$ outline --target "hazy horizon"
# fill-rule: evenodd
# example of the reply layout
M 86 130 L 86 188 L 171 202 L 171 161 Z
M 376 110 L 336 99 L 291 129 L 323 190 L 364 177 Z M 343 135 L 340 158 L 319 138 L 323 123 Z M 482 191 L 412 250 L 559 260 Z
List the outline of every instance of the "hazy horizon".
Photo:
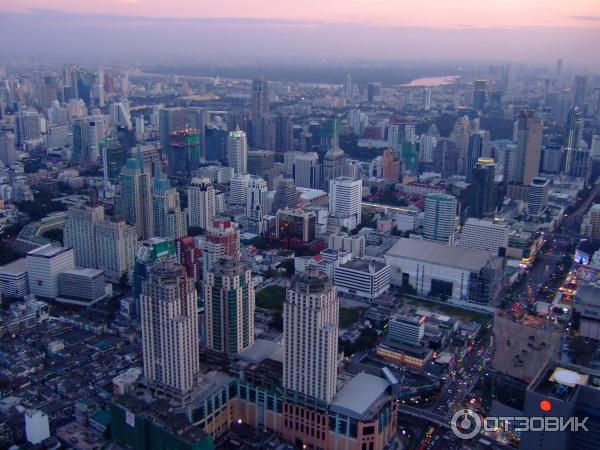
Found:
M 0 41 L 11 44 L 0 46 L 0 57 L 29 56 L 108 58 L 167 56 L 197 58 L 207 57 L 256 59 L 265 58 L 316 59 L 323 58 L 345 60 L 354 58 L 398 60 L 514 62 L 549 65 L 559 58 L 564 59 L 566 66 L 593 69 L 600 68 L 600 59 L 593 45 L 600 40 L 600 16 L 583 16 L 575 21 L 583 26 L 563 25 L 498 27 L 448 26 L 395 26 L 353 22 L 331 22 L 306 18 L 212 17 L 198 18 L 148 17 L 111 13 L 109 7 L 104 14 L 66 12 L 51 10 L 7 11 L 5 0 L 0 0 Z

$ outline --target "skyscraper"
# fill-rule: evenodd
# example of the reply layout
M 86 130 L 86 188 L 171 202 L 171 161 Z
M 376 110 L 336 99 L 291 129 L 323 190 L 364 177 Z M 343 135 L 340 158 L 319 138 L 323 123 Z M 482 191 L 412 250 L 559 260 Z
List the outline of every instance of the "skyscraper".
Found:
M 533 216 L 538 216 L 545 210 L 547 202 L 550 184 L 550 180 L 542 177 L 536 177 L 531 182 L 528 189 L 527 204 L 527 214 Z
M 188 222 L 190 227 L 198 227 L 205 230 L 209 227 L 216 213 L 215 189 L 209 178 L 202 178 L 194 177 L 188 189 Z
M 313 398 L 329 403 L 336 392 L 339 304 L 335 288 L 327 276 L 312 267 L 303 273 L 296 276 L 287 292 L 284 307 L 284 343 L 285 347 L 283 387 Z
M 117 214 L 124 218 L 127 222 L 133 225 L 137 228 L 138 236 L 142 239 L 148 239 L 154 236 L 153 216 L 152 207 L 152 184 L 151 175 L 140 158 L 129 158 L 119 176 L 119 193 L 115 199 L 115 203 Z
M 269 130 L 270 111 L 269 96 L 269 88 L 268 81 L 261 77 L 252 81 L 252 87 L 251 104 L 252 120 L 253 126 L 254 148 L 268 150 L 272 148 Z
M 333 145 L 326 153 L 323 159 L 323 181 L 325 189 L 329 189 L 331 179 L 332 180 L 341 177 L 345 175 L 346 157 L 344 151 L 338 146 L 337 135 L 337 129 L 334 132 L 334 138 Z
M 159 172 L 154 180 L 152 196 L 152 204 L 154 235 L 160 237 L 176 239 L 187 235 L 187 221 L 185 213 L 181 210 L 179 194 L 174 186 L 172 187 L 168 178 Z
M 238 131 L 233 131 L 228 134 L 227 145 L 227 154 L 229 166 L 234 168 L 237 174 L 247 174 L 247 160 L 248 154 L 247 137 L 245 132 L 237 130 Z
M 496 191 L 494 182 L 495 174 L 495 164 L 493 159 L 485 158 L 479 158 L 472 171 L 471 190 L 471 198 L 469 204 L 469 217 L 479 218 L 493 214 L 496 208 Z
M 473 107 L 476 109 L 481 110 L 485 107 L 486 97 L 486 80 L 480 79 L 478 80 L 474 80 L 473 103 Z
M 543 131 L 543 120 L 536 115 L 534 111 L 522 110 L 519 115 L 517 134 L 517 147 L 515 157 L 515 169 L 516 181 L 524 185 L 528 185 L 538 175 L 541 155 L 541 147 Z
M 293 179 L 296 186 L 314 189 L 319 189 L 321 186 L 321 182 L 322 178 L 321 173 L 322 166 L 319 162 L 318 156 L 316 152 L 309 152 L 305 153 L 297 152 L 289 152 L 285 154 L 284 163 L 286 167 L 286 175 Z
M 10 133 L 0 133 L 0 161 L 7 166 L 13 165 L 17 160 L 17 155 L 15 147 L 15 141 L 14 134 Z
M 198 138 L 198 160 L 206 160 L 205 133 L 205 127 L 208 122 L 208 110 L 204 108 L 184 108 L 178 107 L 176 108 L 161 108 L 158 110 L 159 130 L 160 142 L 163 152 L 169 152 L 170 147 L 171 137 L 176 131 L 187 130 L 194 130 L 195 134 Z M 171 161 L 171 154 L 169 158 Z
M 574 149 L 580 147 L 583 139 L 584 123 L 583 117 L 578 107 L 571 107 L 568 112 L 566 128 L 566 148 Z
M 382 163 L 382 176 L 387 184 L 394 184 L 400 182 L 402 179 L 402 163 L 399 157 L 398 151 L 394 149 L 386 149 L 383 154 Z
M 330 215 L 342 218 L 348 218 L 350 221 L 349 229 L 354 229 L 361 223 L 362 205 L 362 180 L 355 180 L 345 177 L 330 180 L 329 209 Z
M 423 228 L 423 235 L 425 239 L 439 241 L 454 245 L 458 224 L 458 203 L 456 197 L 446 194 L 431 193 L 425 196 L 425 206 Z
M 479 158 L 486 156 L 489 149 L 489 133 L 484 130 L 479 130 L 471 134 L 469 141 L 468 153 L 465 172 L 467 182 L 471 182 L 473 178 L 473 170 Z
M 574 80 L 573 97 L 573 102 L 575 107 L 582 109 L 584 105 L 587 87 L 587 75 L 577 75 Z
M 199 370 L 199 357 L 197 303 L 197 292 L 182 266 L 176 264 L 171 260 L 159 261 L 151 268 L 149 277 L 143 285 L 141 300 L 141 321 L 144 376 L 150 388 L 158 394 L 162 394 L 180 401 L 187 400 L 196 383 Z
M 258 176 L 250 176 L 250 181 L 248 187 L 246 210 L 246 214 L 249 220 L 249 230 L 260 235 L 264 234 L 263 219 L 265 214 L 269 213 L 268 200 L 268 190 L 266 181 Z
M 212 268 L 205 279 L 204 288 L 206 328 L 206 343 L 208 348 L 215 351 L 230 354 L 235 354 L 244 350 L 254 343 L 254 318 L 255 302 L 254 289 L 251 271 L 243 269 L 237 259 L 229 256 L 222 256 Z
M 214 219 L 211 225 L 206 231 L 202 246 L 203 271 L 205 278 L 216 262 L 223 256 L 229 256 L 235 258 L 239 258 L 240 254 L 240 233 L 238 224 L 228 219 Z

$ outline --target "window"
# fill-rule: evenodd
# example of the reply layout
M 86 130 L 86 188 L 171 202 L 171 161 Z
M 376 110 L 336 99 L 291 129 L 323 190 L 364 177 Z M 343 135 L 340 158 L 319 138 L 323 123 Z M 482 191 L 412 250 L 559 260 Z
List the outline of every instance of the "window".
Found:
M 368 435 L 373 435 L 375 432 L 375 427 L 371 425 L 372 426 L 367 426 L 363 427 L 363 435 L 367 436 Z

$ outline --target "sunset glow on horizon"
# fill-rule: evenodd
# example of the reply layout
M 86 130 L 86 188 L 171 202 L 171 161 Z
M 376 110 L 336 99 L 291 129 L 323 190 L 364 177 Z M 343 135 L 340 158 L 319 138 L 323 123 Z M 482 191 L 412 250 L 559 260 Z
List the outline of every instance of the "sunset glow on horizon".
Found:
M 423 0 L 418 2 L 402 0 L 329 0 L 325 2 L 316 0 L 289 1 L 264 0 L 257 2 L 242 0 L 223 0 L 217 3 L 188 0 L 109 0 L 21 0 L 17 6 L 13 0 L 0 0 L 0 12 L 26 12 L 31 9 L 42 9 L 81 14 L 102 14 L 155 17 L 196 18 L 235 18 L 325 22 L 330 23 L 358 23 L 382 26 L 411 26 L 445 28 L 480 27 L 600 27 L 600 3 L 596 0 L 572 0 L 568 2 L 563 0 L 458 0 L 453 2 L 442 0 Z

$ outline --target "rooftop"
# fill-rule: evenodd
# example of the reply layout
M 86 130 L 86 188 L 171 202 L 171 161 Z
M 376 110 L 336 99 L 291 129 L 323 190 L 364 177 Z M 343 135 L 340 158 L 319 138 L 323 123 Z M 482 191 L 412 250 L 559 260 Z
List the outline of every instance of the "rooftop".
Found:
M 387 264 L 384 264 L 378 261 L 370 260 L 359 259 L 355 259 L 347 262 L 344 264 L 340 265 L 340 268 L 349 269 L 360 271 L 368 273 L 375 273 L 380 271 L 387 267 Z
M 264 339 L 257 339 L 254 344 L 239 354 L 240 358 L 256 363 L 259 363 L 268 358 L 278 361 L 283 362 L 283 346 L 279 343 Z
M 33 250 L 27 253 L 28 256 L 34 256 L 38 257 L 51 258 L 55 256 L 66 252 L 72 249 L 58 246 L 54 246 L 50 244 L 47 244 L 43 246 Z
M 354 418 L 359 419 L 363 418 L 373 404 L 383 396 L 390 385 L 385 379 L 372 375 L 363 372 L 357 375 L 337 392 L 331 403 L 331 410 L 342 413 Z
M 400 238 L 386 253 L 386 256 L 405 258 L 416 260 L 442 266 L 447 266 L 474 271 L 478 271 L 490 261 L 494 256 L 488 252 L 471 249 L 455 247 L 444 244 L 415 239 Z
M 0 266 L 0 273 L 7 274 L 17 274 L 22 273 L 27 271 L 26 262 L 26 258 L 20 258 L 3 266 Z

